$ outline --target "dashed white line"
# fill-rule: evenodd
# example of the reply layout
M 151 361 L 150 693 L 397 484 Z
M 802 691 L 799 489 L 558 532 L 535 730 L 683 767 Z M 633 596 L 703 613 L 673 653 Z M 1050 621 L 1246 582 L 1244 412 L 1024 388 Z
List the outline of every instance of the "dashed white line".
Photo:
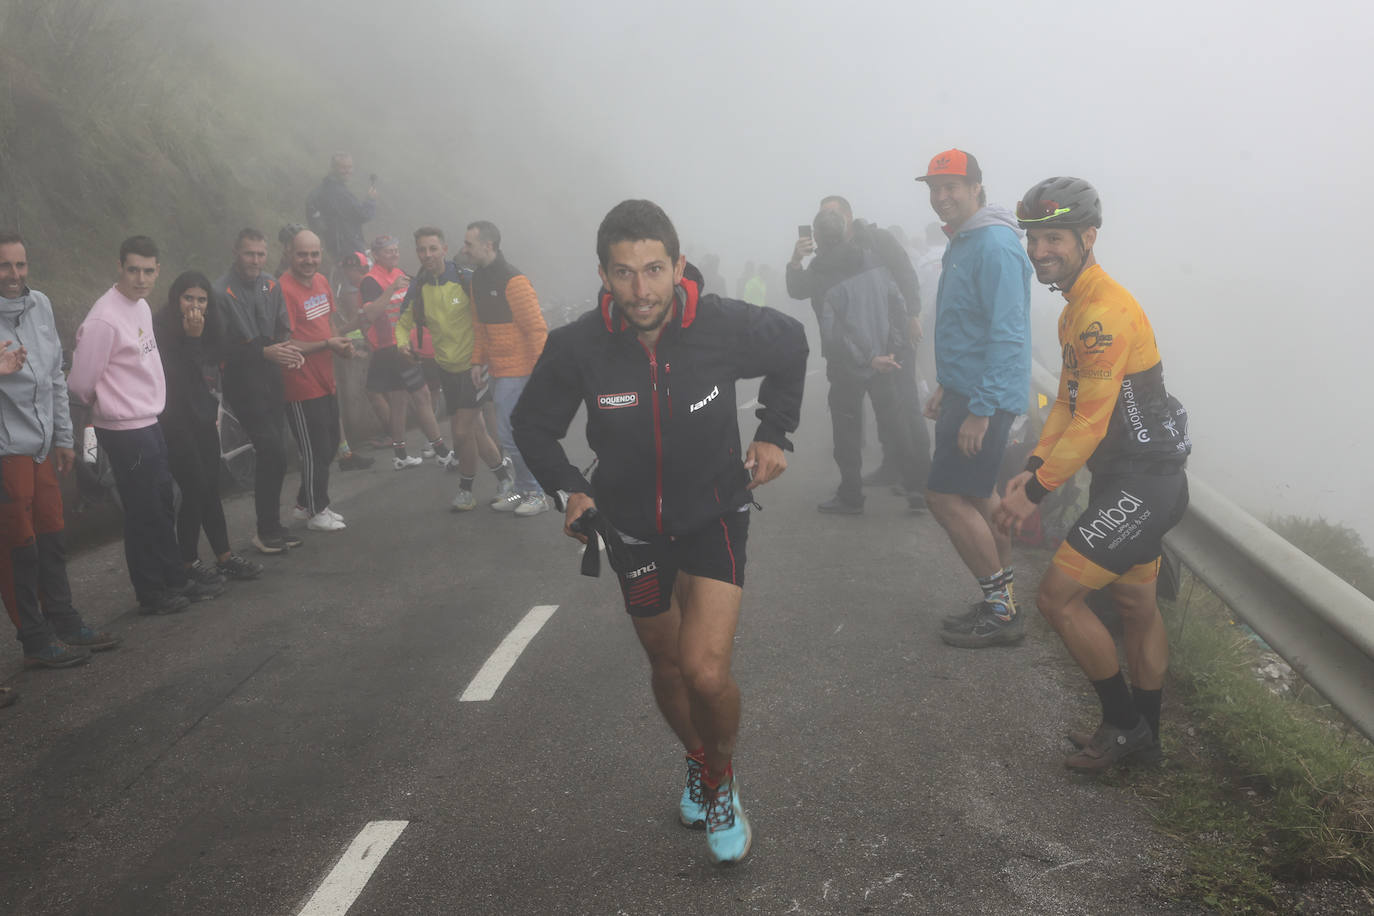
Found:
M 460 701 L 466 702 L 490 700 L 505 677 L 527 645 L 557 609 L 558 605 L 543 605 L 532 608 L 500 644 L 459 697 Z
M 408 821 L 373 821 L 366 824 L 345 851 L 338 862 L 297 916 L 344 916 L 359 896 L 383 858 L 408 824 Z

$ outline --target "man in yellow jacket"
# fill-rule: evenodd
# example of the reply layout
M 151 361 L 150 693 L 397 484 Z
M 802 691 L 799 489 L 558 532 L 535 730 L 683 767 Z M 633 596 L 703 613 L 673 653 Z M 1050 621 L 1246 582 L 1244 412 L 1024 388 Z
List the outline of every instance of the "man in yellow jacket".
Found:
M 468 272 L 458 268 L 448 257 L 448 245 L 441 229 L 429 226 L 415 230 L 416 253 L 422 269 L 409 288 L 395 328 L 396 345 L 403 356 L 414 359 L 411 349 L 411 331 L 419 325 L 427 329 L 432 337 L 446 412 L 450 415 L 453 446 L 459 458 L 460 490 L 450 505 L 454 511 L 468 511 L 476 507 L 473 489 L 478 456 L 497 476 L 499 492 L 507 492 L 513 487 L 511 458 L 504 458 L 485 427 L 481 408 L 492 399 L 486 377 L 473 372 L 474 322 L 468 290 L 470 282 Z

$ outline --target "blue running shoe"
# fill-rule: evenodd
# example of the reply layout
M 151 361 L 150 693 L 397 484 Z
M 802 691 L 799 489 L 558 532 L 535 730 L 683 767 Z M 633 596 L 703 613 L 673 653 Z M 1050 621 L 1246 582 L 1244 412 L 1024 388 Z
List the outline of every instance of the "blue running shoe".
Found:
M 703 787 L 707 797 L 706 825 L 709 857 L 713 863 L 723 865 L 738 863 L 748 855 L 752 840 L 752 831 L 740 801 L 736 779 L 732 775 L 729 780 L 722 782 L 717 788 Z
M 680 821 L 684 826 L 694 829 L 704 829 L 706 822 L 706 808 L 704 798 L 704 788 L 702 780 L 702 763 L 690 756 L 686 756 L 687 778 L 680 802 Z

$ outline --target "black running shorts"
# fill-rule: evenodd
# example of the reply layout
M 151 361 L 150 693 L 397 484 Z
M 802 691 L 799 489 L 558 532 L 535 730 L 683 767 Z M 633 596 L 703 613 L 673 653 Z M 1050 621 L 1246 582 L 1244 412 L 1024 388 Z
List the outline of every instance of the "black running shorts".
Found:
M 1142 585 L 1157 578 L 1163 536 L 1182 519 L 1188 503 L 1187 474 L 1179 471 L 1162 475 L 1140 474 L 1106 477 L 1094 476 L 1090 488 L 1088 507 L 1073 524 L 1052 562 L 1080 584 L 1096 589 L 1113 582 Z
M 470 370 L 457 373 L 447 371 L 440 366 L 439 371 L 440 384 L 444 397 L 444 410 L 451 416 L 457 409 L 472 409 L 480 407 L 491 400 L 491 390 L 486 378 L 480 388 L 473 385 Z
M 743 587 L 749 519 L 749 511 L 731 512 L 691 534 L 675 537 L 665 543 L 646 543 L 626 537 L 626 569 L 615 570 L 623 592 L 627 612 L 633 616 L 647 617 L 661 614 L 669 609 L 678 571 Z
M 383 394 L 394 391 L 415 392 L 426 386 L 425 378 L 419 365 L 406 361 L 397 348 L 393 346 L 374 350 L 371 356 L 365 385 L 368 392 Z

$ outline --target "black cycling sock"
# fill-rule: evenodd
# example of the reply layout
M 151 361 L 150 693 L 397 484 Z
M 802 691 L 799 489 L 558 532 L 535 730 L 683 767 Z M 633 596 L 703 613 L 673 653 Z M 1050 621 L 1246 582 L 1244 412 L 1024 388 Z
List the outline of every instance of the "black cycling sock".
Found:
M 429 442 L 435 452 L 437 457 L 441 458 L 445 458 L 450 454 L 450 450 L 442 437 Z
M 498 481 L 505 482 L 511 479 L 509 468 L 503 459 L 501 464 L 491 468 Z
M 1141 716 L 1134 704 L 1131 693 L 1120 670 L 1109 678 L 1091 682 L 1099 697 L 1102 707 L 1104 721 L 1119 729 L 1128 730 L 1136 726 Z
M 1160 719 L 1162 700 L 1162 689 L 1148 690 L 1133 686 L 1132 691 L 1134 704 L 1139 713 L 1149 724 L 1156 741 L 1159 740 Z
M 475 480 L 475 476 L 460 476 L 460 490 L 469 492 L 472 490 Z
M 393 441 L 392 444 L 394 455 L 400 459 L 404 459 L 408 457 L 406 449 L 406 445 L 404 441 Z

